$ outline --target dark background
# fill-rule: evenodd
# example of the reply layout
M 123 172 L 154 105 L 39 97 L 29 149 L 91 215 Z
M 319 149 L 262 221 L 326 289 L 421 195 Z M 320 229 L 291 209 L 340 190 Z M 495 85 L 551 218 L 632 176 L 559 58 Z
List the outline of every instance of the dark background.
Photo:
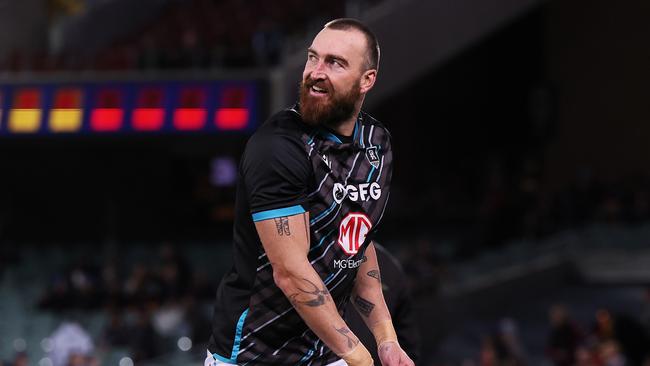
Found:
M 645 2 L 565 1 L 537 1 L 429 66 L 425 71 L 367 105 L 367 111 L 389 127 L 394 140 L 395 164 L 391 201 L 378 239 L 403 262 L 422 329 L 422 364 L 578 364 L 578 343 L 589 356 L 583 364 L 604 364 L 625 358 L 629 364 L 642 364 L 647 354 L 636 352 L 622 334 L 648 326 L 644 287 L 650 279 L 644 271 L 650 214 L 650 91 L 649 4 Z M 208 315 L 214 288 L 228 265 L 234 188 L 212 186 L 210 164 L 214 157 L 230 157 L 237 163 L 248 137 L 246 133 L 218 133 L 39 136 L 0 136 L 0 277 L 11 295 L 3 296 L 0 304 L 13 296 L 24 299 L 29 312 L 16 315 L 50 314 L 52 320 L 43 331 L 49 334 L 62 319 L 73 319 L 88 328 L 93 319 L 109 328 L 111 314 L 137 313 L 147 320 L 172 303 L 186 316 L 197 305 Z M 145 4 L 124 5 L 136 26 L 122 32 L 97 25 L 92 37 L 52 41 L 61 19 L 82 19 L 100 6 L 91 1 L 31 1 L 32 13 L 7 0 L 0 2 L 1 31 L 17 35 L 0 37 L 0 83 L 50 77 L 91 80 L 118 75 L 207 75 L 213 72 L 270 71 L 287 65 L 292 44 L 308 42 L 325 20 L 343 16 L 354 8 L 362 20 L 392 0 L 270 3 L 220 0 L 162 1 L 148 14 Z M 145 300 L 115 298 L 103 273 L 116 262 L 118 289 L 133 278 L 136 266 L 146 266 L 149 278 L 164 278 L 166 263 L 176 274 L 171 284 Z M 46 302 L 61 277 L 65 283 L 76 268 L 90 278 L 99 301 L 86 306 L 72 300 L 63 305 Z M 16 347 L 15 339 L 31 339 L 26 326 L 0 321 L 0 346 L 8 364 L 24 351 L 34 365 L 46 358 L 47 351 L 27 341 L 27 349 Z M 550 308 L 559 303 L 575 311 L 566 337 L 577 339 L 568 359 L 561 362 L 553 352 L 554 323 L 545 321 Z M 174 363 L 166 351 L 185 330 L 162 335 L 156 349 L 139 355 L 130 343 L 123 354 L 138 362 Z M 634 320 L 633 325 L 604 337 L 595 313 L 599 308 Z M 120 346 L 112 345 L 102 325 L 92 335 L 99 350 L 91 354 L 103 363 L 112 364 L 108 355 Z M 396 27 L 393 35 L 418 48 L 438 48 L 431 33 L 411 34 Z M 392 54 L 393 61 L 378 74 L 401 75 L 418 56 Z M 274 113 L 272 78 L 264 81 L 261 121 Z M 194 338 L 191 359 L 199 361 L 206 331 L 188 320 Z M 38 270 L 38 252 L 62 255 L 46 269 Z M 510 329 L 504 319 L 518 323 L 517 341 L 504 341 Z M 478 12 L 462 19 L 469 28 L 489 16 Z M 13 17 L 31 15 L 29 32 Z M 68 284 L 67 300 L 78 298 L 74 284 Z M 21 292 L 21 279 L 30 282 L 30 296 Z M 220 263 L 197 275 L 216 255 Z M 163 254 L 165 246 L 173 248 L 175 255 Z

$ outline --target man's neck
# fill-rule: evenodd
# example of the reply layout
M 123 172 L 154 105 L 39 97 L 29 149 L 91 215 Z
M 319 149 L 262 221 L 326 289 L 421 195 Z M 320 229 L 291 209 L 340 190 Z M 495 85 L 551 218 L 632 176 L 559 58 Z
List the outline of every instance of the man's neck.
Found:
M 349 118 L 342 123 L 337 126 L 332 128 L 333 131 L 342 136 L 352 136 L 354 132 L 356 121 L 360 112 L 363 101 L 362 99 L 355 108 L 350 118 Z

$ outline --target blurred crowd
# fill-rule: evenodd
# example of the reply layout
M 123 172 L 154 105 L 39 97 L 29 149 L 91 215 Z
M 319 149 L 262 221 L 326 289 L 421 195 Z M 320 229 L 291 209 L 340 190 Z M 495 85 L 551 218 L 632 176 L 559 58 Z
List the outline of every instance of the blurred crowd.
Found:
M 479 172 L 460 172 L 449 169 L 441 172 L 442 177 L 430 180 L 431 184 L 418 200 L 406 200 L 429 212 L 424 219 L 440 222 L 452 228 L 459 228 L 465 235 L 461 238 L 464 255 L 472 255 L 476 249 L 499 247 L 511 239 L 538 239 L 565 229 L 580 228 L 595 223 L 638 223 L 650 220 L 650 177 L 641 175 L 624 179 L 600 179 L 588 166 L 578 170 L 570 183 L 554 187 L 547 182 L 542 168 L 543 160 L 526 160 L 517 166 L 508 166 L 504 159 L 495 160 L 487 163 L 476 162 Z M 427 227 L 418 222 L 418 227 Z
M 306 31 L 322 25 L 326 20 L 344 16 L 348 3 L 361 3 L 365 6 L 369 6 L 381 0 L 339 0 L 323 2 L 308 2 L 295 0 L 269 1 L 211 0 L 193 0 L 189 1 L 169 1 L 162 14 L 146 24 L 141 24 L 130 35 L 114 38 L 110 45 L 90 54 L 84 49 L 77 50 L 69 49 L 64 52 L 28 52 L 18 48 L 14 49 L 4 61 L 0 60 L 0 69 L 14 71 L 109 70 L 194 69 L 260 67 L 272 66 L 280 63 L 286 39 L 303 36 Z M 93 7 L 80 1 L 68 0 L 51 1 L 53 18 L 59 21 L 67 16 L 83 16 L 85 10 Z
M 62 314 L 73 313 L 77 311 L 103 313 L 106 323 L 100 338 L 93 341 L 101 349 L 126 349 L 134 362 L 151 359 L 177 348 L 177 340 L 184 336 L 198 344 L 207 342 L 210 334 L 211 314 L 208 307 L 216 292 L 217 279 L 209 278 L 206 272 L 192 268 L 184 256 L 169 242 L 161 246 L 157 257 L 145 262 L 136 262 L 124 268 L 119 266 L 116 258 L 109 260 L 101 267 L 92 265 L 92 260 L 82 259 L 65 271 L 55 274 L 39 302 L 39 308 Z
M 549 330 L 546 343 L 546 357 L 550 364 L 557 366 L 650 366 L 650 323 L 648 323 L 648 310 L 650 310 L 650 291 L 648 291 L 644 312 L 640 317 L 625 313 L 615 314 L 607 309 L 599 309 L 594 315 L 591 324 L 582 324 L 573 318 L 566 305 L 558 303 L 549 309 Z M 476 359 L 465 359 L 464 366 L 474 365 L 483 366 L 521 366 L 530 364 L 529 356 L 523 344 L 516 322 L 511 319 L 503 319 L 495 333 L 484 338 Z
M 410 263 L 405 269 L 411 280 L 413 294 L 434 293 L 449 274 L 448 268 L 452 264 L 474 259 L 487 252 L 494 252 L 516 240 L 526 240 L 535 243 L 564 230 L 579 230 L 594 225 L 634 225 L 647 223 L 650 219 L 650 178 L 645 176 L 609 181 L 599 179 L 587 168 L 578 171 L 571 183 L 554 190 L 550 189 L 540 169 L 541 163 L 526 162 L 520 169 L 506 169 L 502 161 L 488 163 L 482 173 L 456 172 L 449 170 L 440 171 L 440 179 L 431 179 L 426 191 L 421 193 L 397 193 L 392 196 L 391 209 L 396 211 L 405 210 L 409 216 L 404 220 L 390 218 L 384 222 L 384 234 L 399 234 L 384 240 L 389 243 L 393 240 L 402 245 L 394 249 L 403 263 Z M 406 237 L 402 234 L 408 229 L 416 234 Z
M 551 331 L 548 338 L 547 353 L 550 360 L 557 366 L 569 366 L 573 365 L 586 366 L 601 366 L 646 365 L 650 364 L 650 324 L 644 324 L 641 319 L 625 314 L 614 314 L 607 309 L 599 309 L 594 316 L 593 321 L 590 327 L 586 327 L 573 319 L 567 308 L 561 305 L 556 305 L 551 309 L 549 317 L 550 319 Z

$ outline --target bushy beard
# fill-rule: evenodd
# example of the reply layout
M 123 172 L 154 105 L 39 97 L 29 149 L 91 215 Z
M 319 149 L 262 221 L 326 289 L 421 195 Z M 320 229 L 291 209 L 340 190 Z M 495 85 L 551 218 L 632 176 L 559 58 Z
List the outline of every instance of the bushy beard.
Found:
M 300 89 L 300 109 L 303 121 L 312 126 L 316 126 L 323 125 L 333 129 L 338 127 L 352 116 L 356 104 L 360 97 L 360 81 L 358 81 L 345 93 L 340 93 L 336 92 L 328 80 L 314 80 L 308 77 L 301 82 Z M 310 93 L 310 89 L 315 85 L 326 90 L 328 95 L 323 98 L 314 97 Z

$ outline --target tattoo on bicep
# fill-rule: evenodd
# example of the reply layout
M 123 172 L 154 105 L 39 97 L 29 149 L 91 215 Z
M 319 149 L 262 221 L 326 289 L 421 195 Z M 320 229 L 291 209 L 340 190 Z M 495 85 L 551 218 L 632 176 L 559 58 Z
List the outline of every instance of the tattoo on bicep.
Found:
M 291 234 L 290 230 L 288 217 L 277 217 L 279 218 L 274 218 L 274 220 L 278 234 L 278 235 L 283 236 L 290 236 Z
M 366 317 L 369 317 L 370 313 L 374 310 L 375 304 L 357 295 L 356 295 L 354 299 L 354 303 L 357 309 L 360 313 Z
M 359 342 L 359 340 L 355 338 L 350 330 L 346 327 L 338 328 L 334 327 L 338 333 L 339 333 L 344 336 L 347 340 L 347 345 L 349 349 L 353 349 Z
M 325 286 L 320 290 L 317 285 L 311 281 L 305 278 L 302 279 L 309 284 L 314 289 L 308 289 L 306 290 L 298 287 L 299 293 L 290 294 L 289 298 L 291 302 L 294 306 L 301 305 L 306 305 L 312 307 L 317 307 L 323 305 L 327 301 L 329 294 L 328 290 Z
M 367 275 L 376 279 L 381 282 L 380 274 L 379 270 L 375 269 L 368 271 L 367 274 Z

